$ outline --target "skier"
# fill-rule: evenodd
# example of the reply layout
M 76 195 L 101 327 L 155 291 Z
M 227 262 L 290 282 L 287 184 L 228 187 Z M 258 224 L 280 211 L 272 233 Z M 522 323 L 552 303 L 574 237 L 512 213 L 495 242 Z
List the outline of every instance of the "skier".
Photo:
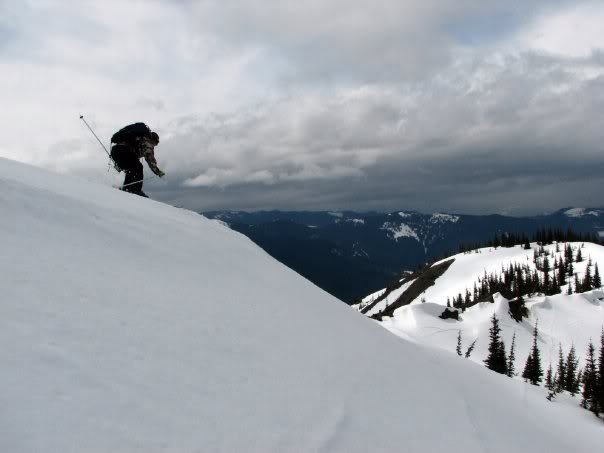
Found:
M 139 159 L 144 157 L 150 169 L 159 177 L 163 177 L 166 174 L 158 168 L 154 153 L 154 147 L 159 144 L 159 137 L 157 133 L 151 131 L 149 127 L 143 123 L 137 123 L 126 126 L 112 136 L 111 156 L 118 172 L 125 171 L 125 178 L 122 190 L 136 194 L 145 197 L 149 197 L 142 191 L 143 181 L 143 166 Z

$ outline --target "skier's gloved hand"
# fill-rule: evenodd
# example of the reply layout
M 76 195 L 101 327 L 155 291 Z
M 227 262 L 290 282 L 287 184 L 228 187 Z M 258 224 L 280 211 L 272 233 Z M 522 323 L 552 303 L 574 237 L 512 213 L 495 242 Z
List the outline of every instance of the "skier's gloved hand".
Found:
M 166 175 L 165 174 L 163 171 L 159 170 L 158 171 L 157 176 L 159 176 L 161 178 Z

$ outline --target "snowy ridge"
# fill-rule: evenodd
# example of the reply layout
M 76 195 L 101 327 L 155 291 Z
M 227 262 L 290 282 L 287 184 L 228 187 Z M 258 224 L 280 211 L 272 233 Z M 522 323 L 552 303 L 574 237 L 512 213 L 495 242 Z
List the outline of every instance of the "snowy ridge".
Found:
M 435 213 L 428 216 L 412 212 L 398 212 L 398 215 L 406 221 L 389 220 L 383 223 L 381 230 L 384 230 L 389 238 L 397 242 L 402 238 L 408 238 L 416 240 L 422 246 L 424 253 L 428 253 L 429 247 L 439 240 L 445 238 L 445 231 L 448 226 L 457 224 L 460 220 L 460 216 L 440 213 Z
M 386 297 L 365 313 L 367 316 L 371 316 L 380 312 L 389 305 L 398 299 L 400 295 L 404 293 L 413 283 L 416 280 L 410 280 L 402 285 L 398 288 L 393 291 Z M 383 294 L 385 290 L 381 290 L 373 297 L 363 299 L 363 302 L 369 303 L 376 299 Z
M 448 222 L 453 223 L 457 223 L 461 217 L 457 216 L 448 214 L 436 213 L 431 216 L 430 221 L 432 223 L 446 223 Z
M 391 238 L 396 241 L 400 238 L 412 238 L 420 242 L 420 239 L 417 234 L 412 228 L 407 225 L 403 223 L 397 224 L 390 222 L 385 222 L 382 227 L 383 230 L 387 231 Z
M 583 208 L 572 208 L 565 211 L 564 212 L 565 215 L 569 217 L 575 218 L 579 218 L 588 215 L 596 216 L 597 217 L 599 216 L 599 212 L 595 211 L 587 211 L 587 209 Z
M 405 450 L 414 452 L 461 451 L 466 453 L 524 451 L 551 453 L 596 451 L 602 439 L 602 425 L 585 411 L 571 406 L 547 403 L 540 390 L 502 377 L 444 352 L 398 339 L 274 260 L 245 237 L 199 215 L 80 180 L 54 175 L 0 158 L 0 221 L 2 300 L 0 339 L 6 347 L 0 349 L 0 402 L 3 416 L 0 426 L 0 451 L 12 453 L 106 451 L 143 452 L 167 451 L 290 452 L 385 452 Z M 489 398 L 496 387 L 498 398 Z
M 352 223 L 356 226 L 357 225 L 363 225 L 365 224 L 365 220 L 363 219 L 351 218 L 353 219 L 346 219 L 346 222 Z
M 568 284 L 563 286 L 561 294 L 549 296 L 538 295 L 525 299 L 530 316 L 518 323 L 510 317 L 508 301 L 500 295 L 495 295 L 495 303 L 483 303 L 470 307 L 461 314 L 461 321 L 439 319 L 448 301 L 473 289 L 474 284 L 486 274 L 499 274 L 501 270 L 515 264 L 527 265 L 534 271 L 533 254 L 537 244 L 532 244 L 533 248 L 526 250 L 521 246 L 509 248 L 484 248 L 468 253 L 464 253 L 436 262 L 434 266 L 453 258 L 453 263 L 444 274 L 437 279 L 436 283 L 409 304 L 396 310 L 393 317 L 384 319 L 380 325 L 403 338 L 454 352 L 458 333 L 462 331 L 465 347 L 477 338 L 476 348 L 470 359 L 481 364 L 486 357 L 491 322 L 490 318 L 495 313 L 501 322 L 504 340 L 508 348 L 515 332 L 518 352 L 516 367 L 522 369 L 531 343 L 533 326 L 538 322 L 540 332 L 539 343 L 544 365 L 548 366 L 549 362 L 556 363 L 559 345 L 567 352 L 574 343 L 582 367 L 582 359 L 590 338 L 597 342 L 604 323 L 604 291 L 596 290 L 580 294 L 567 295 Z M 569 243 L 576 250 L 581 250 L 584 258 L 582 262 L 574 264 L 574 270 L 579 278 L 583 278 L 590 258 L 594 264 L 604 265 L 604 247 L 590 243 Z M 559 244 L 561 252 L 556 252 L 556 244 L 543 247 L 545 251 L 559 259 L 563 253 L 563 245 Z M 370 316 L 381 310 L 371 310 Z

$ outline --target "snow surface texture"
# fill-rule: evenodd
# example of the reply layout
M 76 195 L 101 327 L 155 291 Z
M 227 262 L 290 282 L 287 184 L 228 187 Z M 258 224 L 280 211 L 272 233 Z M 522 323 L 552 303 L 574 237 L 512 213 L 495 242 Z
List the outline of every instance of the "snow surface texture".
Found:
M 590 413 L 578 408 L 547 402 L 539 389 L 506 378 L 447 353 L 401 340 L 352 310 L 268 256 L 246 237 L 200 215 L 80 180 L 57 176 L 0 158 L 0 271 L 2 286 L 0 326 L 0 452 L 197 452 L 201 451 L 284 452 L 437 452 L 594 452 L 600 447 L 604 428 Z
M 560 343 L 566 355 L 574 343 L 581 368 L 584 364 L 582 359 L 591 338 L 598 345 L 601 331 L 604 324 L 604 291 L 597 290 L 581 294 L 566 295 L 567 285 L 562 287 L 562 294 L 551 296 L 538 296 L 525 299 L 530 316 L 518 324 L 509 314 L 508 301 L 496 294 L 495 303 L 482 303 L 471 307 L 461 314 L 461 321 L 439 319 L 448 298 L 452 301 L 459 294 L 464 295 L 467 288 L 471 292 L 477 279 L 491 273 L 500 274 L 502 267 L 508 268 L 510 264 L 528 265 L 534 270 L 533 250 L 524 250 L 521 245 L 511 248 L 483 248 L 471 253 L 463 253 L 454 256 L 455 261 L 435 283 L 409 305 L 396 309 L 393 318 L 385 318 L 381 324 L 389 330 L 403 338 L 455 352 L 458 332 L 462 332 L 464 351 L 477 338 L 477 343 L 471 359 L 479 364 L 487 357 L 491 317 L 495 313 L 501 322 L 502 336 L 508 351 L 513 337 L 516 333 L 516 370 L 521 374 L 531 345 L 534 325 L 538 320 L 539 332 L 539 345 L 544 368 L 548 367 L 550 359 L 555 369 Z M 584 260 L 579 263 L 573 263 L 575 272 L 583 279 L 589 257 L 604 270 L 604 247 L 590 243 L 571 243 L 576 252 L 580 246 Z M 550 245 L 543 248 L 550 253 L 555 252 L 556 246 Z M 565 249 L 561 243 L 558 260 Z M 398 296 L 388 298 L 390 305 Z M 380 309 L 370 311 L 376 314 Z

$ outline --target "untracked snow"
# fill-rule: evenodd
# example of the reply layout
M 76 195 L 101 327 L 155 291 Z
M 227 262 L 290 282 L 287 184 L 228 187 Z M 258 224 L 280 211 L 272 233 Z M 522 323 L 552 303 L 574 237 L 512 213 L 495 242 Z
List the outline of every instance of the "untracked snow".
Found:
M 54 175 L 0 158 L 0 272 L 1 292 L 0 339 L 0 452 L 270 452 L 510 452 L 594 452 L 600 449 L 604 428 L 590 413 L 575 407 L 547 402 L 539 389 L 500 376 L 452 354 L 404 341 L 342 304 L 266 254 L 246 237 L 200 215 L 80 180 Z
M 537 322 L 539 330 L 538 342 L 544 367 L 557 364 L 560 345 L 566 355 L 574 344 L 581 368 L 584 364 L 583 357 L 590 339 L 597 344 L 604 324 L 604 291 L 596 290 L 580 294 L 567 295 L 568 284 L 563 286 L 561 294 L 550 296 L 536 295 L 524 300 L 530 316 L 517 323 L 510 315 L 508 301 L 497 293 L 493 303 L 486 302 L 475 305 L 460 314 L 460 321 L 439 318 L 448 301 L 452 301 L 460 294 L 465 295 L 466 290 L 473 291 L 474 284 L 486 274 L 499 274 L 501 270 L 515 264 L 527 265 L 534 271 L 533 254 L 537 244 L 532 244 L 533 249 L 525 250 L 522 246 L 493 248 L 487 247 L 471 252 L 462 253 L 438 262 L 453 259 L 453 263 L 435 283 L 408 305 L 397 309 L 392 318 L 385 318 L 380 324 L 400 337 L 439 348 L 455 353 L 458 333 L 462 334 L 464 350 L 476 339 L 476 345 L 470 359 L 481 364 L 488 354 L 489 332 L 493 313 L 499 318 L 502 331 L 502 337 L 509 352 L 513 334 L 516 334 L 516 371 L 522 372 L 532 342 L 533 328 Z M 580 248 L 584 261 L 573 263 L 575 273 L 583 280 L 589 259 L 604 270 L 604 247 L 595 243 L 570 243 L 576 253 Z M 557 253 L 555 244 L 545 246 L 544 250 L 560 259 L 564 252 L 564 244 L 559 244 Z M 403 285 L 393 297 L 389 297 L 389 304 L 395 301 L 409 285 Z M 373 309 L 366 314 L 370 316 L 385 308 L 384 303 L 377 309 Z M 381 295 L 384 289 L 375 294 Z

